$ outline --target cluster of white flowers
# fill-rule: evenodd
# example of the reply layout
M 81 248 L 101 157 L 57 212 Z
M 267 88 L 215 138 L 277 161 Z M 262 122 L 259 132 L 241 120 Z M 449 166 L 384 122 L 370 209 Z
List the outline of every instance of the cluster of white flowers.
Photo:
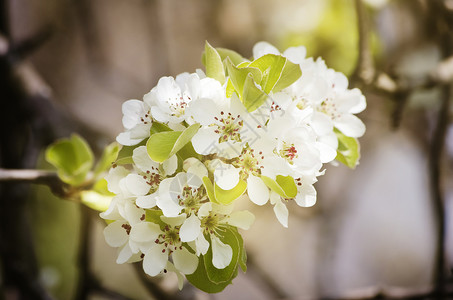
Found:
M 117 263 L 143 261 L 143 270 L 152 277 L 168 271 L 177 272 L 181 287 L 185 275 L 194 273 L 199 265 L 200 258 L 208 253 L 213 266 L 221 271 L 231 265 L 239 250 L 231 245 L 224 237 L 226 230 L 248 229 L 256 218 L 250 211 L 234 211 L 235 201 L 250 201 L 257 205 L 271 204 L 278 220 L 284 227 L 288 227 L 288 210 L 286 204 L 293 201 L 303 208 L 316 203 L 316 191 L 313 185 L 322 173 L 323 164 L 331 162 L 337 157 L 338 135 L 354 138 L 364 135 L 365 125 L 354 115 L 365 109 L 366 101 L 359 89 L 348 89 L 348 80 L 343 74 L 328 68 L 322 59 L 306 58 L 305 47 L 290 47 L 282 54 L 273 46 L 265 42 L 259 42 L 253 48 L 253 61 L 246 60 L 234 66 L 238 71 L 265 56 L 281 57 L 299 68 L 302 74 L 280 90 L 270 89 L 253 109 L 244 104 L 244 93 L 238 91 L 233 74 L 226 71 L 224 82 L 209 77 L 202 71 L 161 78 L 156 86 L 142 100 L 128 100 L 123 105 L 123 124 L 125 129 L 116 139 L 130 153 L 114 164 L 106 178 L 109 190 L 115 194 L 109 209 L 100 215 L 109 222 L 104 232 L 107 243 L 113 247 L 120 247 Z M 255 88 L 263 90 L 270 79 L 254 83 Z M 261 77 L 272 77 L 264 71 Z M 279 77 L 287 76 L 280 70 Z M 165 159 L 152 159 L 158 156 Z

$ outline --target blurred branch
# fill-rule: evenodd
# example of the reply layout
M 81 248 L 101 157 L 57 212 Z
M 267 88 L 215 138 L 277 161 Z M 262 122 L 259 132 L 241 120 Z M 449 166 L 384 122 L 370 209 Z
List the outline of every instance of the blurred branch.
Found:
M 55 195 L 62 197 L 67 194 L 68 188 L 69 186 L 65 183 L 61 181 L 56 172 L 52 171 L 39 170 L 31 169 L 6 169 L 0 168 L 0 182 L 24 182 L 29 183 L 40 184 L 48 186 Z
M 358 45 L 359 52 L 357 61 L 356 66 L 353 77 L 357 78 L 362 82 L 366 84 L 370 84 L 375 76 L 375 72 L 371 50 L 370 45 L 370 30 L 369 15 L 362 1 L 363 0 L 355 0 L 355 6 L 357 18 L 359 38 Z

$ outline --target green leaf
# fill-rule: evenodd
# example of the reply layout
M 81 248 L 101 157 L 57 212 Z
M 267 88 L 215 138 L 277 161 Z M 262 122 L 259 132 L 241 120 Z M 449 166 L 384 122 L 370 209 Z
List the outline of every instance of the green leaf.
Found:
M 217 202 L 221 204 L 227 205 L 231 203 L 242 195 L 245 191 L 247 187 L 247 183 L 243 180 L 239 180 L 238 184 L 232 189 L 228 190 L 224 190 L 220 188 L 217 184 L 214 184 L 214 196 Z
M 216 199 L 215 200 L 214 187 L 211 181 L 208 177 L 204 176 L 202 180 L 203 182 L 203 184 L 207 192 L 208 197 L 211 202 L 218 203 Z
M 284 198 L 288 199 L 293 198 L 297 195 L 297 187 L 294 180 L 291 176 L 287 176 L 277 175 L 275 180 L 271 179 L 270 177 L 262 176 L 261 177 L 261 178 L 266 185 L 267 186 L 272 190 L 276 192 L 281 196 Z
M 232 259 L 229 265 L 223 269 L 217 269 L 212 263 L 213 254 L 212 251 L 212 240 L 211 242 L 211 246 L 208 251 L 204 256 L 204 263 L 206 267 L 207 275 L 210 281 L 216 284 L 231 282 L 237 273 L 238 264 L 241 250 L 241 245 L 238 239 L 238 235 L 237 231 L 235 232 L 233 226 L 226 226 L 224 230 L 221 234 L 220 239 L 224 244 L 228 244 L 232 249 Z
M 255 110 L 261 106 L 268 98 L 268 95 L 262 91 L 259 87 L 257 87 L 250 73 L 247 77 L 243 88 L 242 101 L 247 110 L 247 111 L 251 112 Z
M 217 51 L 220 56 L 222 61 L 223 61 L 228 57 L 229 57 L 233 64 L 237 66 L 238 65 L 243 62 L 247 60 L 246 59 L 236 52 L 232 50 L 224 48 L 216 48 Z
M 276 93 L 285 88 L 289 86 L 296 81 L 301 77 L 302 73 L 300 66 L 300 65 L 292 63 L 292 62 L 287 59 L 286 58 L 286 62 L 282 71 L 279 79 L 275 86 L 273 88 L 273 93 Z
M 107 171 L 112 165 L 112 164 L 116 159 L 119 153 L 120 147 L 119 143 L 114 142 L 109 145 L 104 149 L 103 153 L 94 170 L 94 176 L 96 177 L 102 173 L 103 172 Z
M 203 255 L 200 256 L 198 267 L 195 272 L 189 275 L 186 275 L 187 280 L 194 286 L 199 289 L 207 293 L 218 293 L 224 290 L 232 282 L 225 282 L 218 284 L 215 283 L 210 280 L 204 263 Z
M 255 67 L 261 70 L 262 74 L 262 78 L 260 82 L 258 82 L 262 88 L 265 93 L 270 93 L 273 89 L 277 82 L 280 78 L 287 59 L 280 55 L 268 54 L 257 59 L 250 64 L 249 67 Z
M 170 128 L 165 124 L 158 122 L 154 121 L 150 129 L 150 133 L 151 135 L 155 133 L 166 131 L 172 131 L 172 129 Z
M 147 140 L 143 140 L 143 141 L 136 145 L 132 146 L 121 146 L 121 148 L 118 153 L 116 161 L 114 163 L 117 165 L 132 164 L 133 162 L 132 158 L 133 152 L 134 149 L 140 146 L 142 146 L 146 145 Z
M 245 82 L 249 74 L 256 82 L 260 82 L 262 77 L 261 72 L 258 68 L 251 67 L 237 68 L 228 57 L 225 61 L 229 77 L 230 80 L 239 97 L 242 97 Z
M 109 196 L 98 193 L 92 190 L 87 190 L 85 191 L 81 191 L 80 194 L 81 202 L 92 209 L 96 210 L 100 212 L 103 212 L 107 210 L 113 197 L 114 196 Z
M 76 186 L 81 184 L 85 180 L 86 176 L 93 166 L 94 156 L 89 146 L 85 140 L 77 134 L 73 134 L 69 139 L 65 138 L 55 142 L 46 149 L 45 156 L 47 161 L 57 168 L 58 176 L 66 183 Z
M 164 214 L 163 213 L 160 209 L 146 209 L 145 212 L 145 221 L 148 222 L 152 222 L 159 225 L 161 228 L 161 229 L 165 228 L 166 224 L 162 221 L 160 217 Z
M 221 57 L 215 48 L 213 48 L 206 40 L 205 47 L 204 64 L 206 68 L 206 76 L 212 78 L 216 79 L 218 81 L 222 84 L 225 82 L 225 72 Z
M 352 169 L 354 169 L 358 165 L 360 157 L 360 145 L 357 139 L 352 137 L 345 136 L 342 132 L 335 128 L 334 131 L 338 139 L 339 144 L 338 146 L 336 160 L 337 160 Z
M 146 144 L 148 153 L 151 158 L 152 159 L 157 162 L 163 162 L 183 148 L 186 144 L 190 142 L 191 138 L 195 135 L 199 128 L 201 124 L 194 124 L 182 131 L 166 131 L 153 134 L 148 140 Z

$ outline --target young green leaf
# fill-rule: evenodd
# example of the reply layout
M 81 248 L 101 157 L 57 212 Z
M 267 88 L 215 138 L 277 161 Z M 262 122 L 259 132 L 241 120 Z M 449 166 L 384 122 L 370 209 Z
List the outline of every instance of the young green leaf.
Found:
M 119 144 L 115 142 L 109 145 L 104 149 L 103 153 L 94 170 L 94 176 L 96 177 L 100 175 L 101 173 L 106 171 L 110 168 L 112 164 L 117 158 L 120 148 Z
M 277 82 L 273 88 L 273 93 L 276 93 L 289 86 L 296 81 L 301 77 L 302 73 L 300 66 L 300 65 L 292 63 L 292 62 L 287 59 L 286 60 L 285 64 L 278 81 Z
M 261 90 L 255 83 L 250 74 L 246 78 L 245 83 L 243 88 L 242 101 L 244 105 L 249 112 L 251 112 L 255 110 L 261 106 L 268 98 L 268 95 Z
M 91 208 L 100 212 L 103 212 L 107 210 L 113 197 L 114 196 L 109 196 L 96 192 L 92 190 L 85 190 L 80 192 L 80 197 L 82 204 L 83 204 Z
M 269 188 L 277 193 L 281 196 L 288 199 L 293 198 L 297 195 L 297 187 L 295 183 L 293 178 L 291 176 L 287 176 L 277 175 L 275 180 L 271 179 L 270 177 L 262 176 L 260 177 L 263 181 Z
M 287 59 L 280 55 L 268 54 L 257 59 L 250 64 L 249 67 L 255 67 L 261 70 L 262 74 L 262 78 L 260 82 L 258 82 L 262 88 L 265 93 L 270 93 L 280 78 Z
M 133 162 L 132 158 L 133 152 L 134 149 L 140 146 L 142 146 L 146 145 L 147 140 L 144 140 L 138 144 L 134 146 L 121 146 L 118 153 L 116 160 L 114 163 L 117 165 L 132 164 Z
M 337 160 L 352 169 L 354 169 L 358 165 L 360 157 L 360 145 L 357 139 L 352 137 L 345 136 L 342 132 L 335 128 L 334 131 L 337 136 L 339 144 L 338 145 L 336 160 Z
M 217 184 L 214 184 L 214 194 L 215 200 L 219 203 L 226 205 L 230 204 L 231 203 L 242 195 L 245 191 L 247 187 L 247 183 L 243 180 L 239 180 L 238 184 L 232 189 L 230 190 L 224 190 L 220 188 Z
M 260 82 L 262 77 L 261 72 L 258 68 L 250 67 L 237 68 L 228 57 L 225 61 L 229 77 L 230 80 L 239 97 L 242 97 L 244 86 L 246 79 L 249 75 L 249 73 L 255 82 Z
M 204 176 L 202 180 L 203 182 L 203 184 L 207 192 L 208 197 L 211 202 L 217 203 L 219 202 L 215 199 L 214 188 L 214 187 L 211 181 L 208 177 Z
M 238 53 L 232 50 L 224 48 L 216 48 L 217 51 L 220 56 L 222 61 L 223 61 L 228 57 L 229 57 L 233 64 L 237 66 L 238 65 L 243 62 L 247 60 Z
M 221 57 L 215 48 L 213 48 L 206 40 L 205 47 L 205 51 L 204 62 L 206 69 L 206 76 L 212 78 L 216 79 L 218 81 L 222 84 L 225 82 L 225 72 Z
M 194 286 L 199 289 L 207 293 L 218 293 L 222 291 L 231 283 L 231 279 L 229 282 L 224 282 L 217 284 L 211 281 L 208 275 L 206 267 L 204 263 L 203 255 L 200 256 L 198 267 L 195 272 L 189 275 L 186 275 L 187 280 Z
M 146 144 L 148 153 L 151 159 L 157 162 L 163 162 L 183 148 L 187 144 L 190 142 L 191 138 L 195 135 L 198 130 L 200 126 L 199 124 L 194 124 L 182 131 L 166 131 L 153 134 L 148 140 Z
M 76 186 L 81 184 L 85 180 L 86 176 L 93 166 L 94 156 L 87 142 L 80 136 L 74 133 L 69 139 L 65 138 L 55 142 L 46 149 L 45 156 L 47 161 L 57 168 L 58 175 L 66 183 Z
M 229 265 L 223 269 L 217 269 L 212 263 L 213 254 L 212 252 L 212 245 L 208 251 L 204 256 L 204 263 L 206 267 L 207 275 L 210 281 L 216 284 L 219 284 L 227 282 L 231 282 L 237 273 L 238 264 L 240 256 L 241 249 L 241 245 L 236 234 L 235 233 L 232 226 L 226 226 L 220 238 L 223 243 L 228 245 L 231 247 L 233 255 L 232 254 L 232 259 Z

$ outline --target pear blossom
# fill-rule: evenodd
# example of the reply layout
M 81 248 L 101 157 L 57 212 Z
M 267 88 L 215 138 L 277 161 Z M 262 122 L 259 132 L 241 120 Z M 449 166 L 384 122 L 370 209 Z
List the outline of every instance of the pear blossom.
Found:
M 178 279 L 178 288 L 182 288 L 185 278 L 196 286 L 208 292 L 211 283 L 217 289 L 231 282 L 239 265 L 244 268 L 245 258 L 240 230 L 249 230 L 256 217 L 248 210 L 235 210 L 235 202 L 248 201 L 260 206 L 271 205 L 278 222 L 285 228 L 289 225 L 289 204 L 292 200 L 300 207 L 314 206 L 317 200 L 316 182 L 325 172 L 323 165 L 336 159 L 352 167 L 357 164 L 358 148 L 357 138 L 364 134 L 366 125 L 355 115 L 366 109 L 366 100 L 359 89 L 349 89 L 347 76 L 328 67 L 321 58 L 315 59 L 308 57 L 305 47 L 290 47 L 282 53 L 268 42 L 258 42 L 253 48 L 253 59 L 230 67 L 231 60 L 224 60 L 223 53 L 206 44 L 204 63 L 214 65 L 205 72 L 199 71 L 160 78 L 156 85 L 140 100 L 128 100 L 122 105 L 124 131 L 115 138 L 124 147 L 106 177 L 107 188 L 114 196 L 107 210 L 99 215 L 108 222 L 103 232 L 107 244 L 118 249 L 117 263 L 142 262 L 143 271 L 152 277 L 174 271 Z M 284 60 L 275 56 L 283 56 L 290 68 L 270 68 L 268 64 Z M 256 61 L 254 70 L 247 66 L 267 54 L 273 54 Z M 347 137 L 348 143 L 338 146 Z M 213 265 L 216 279 L 212 281 Z
M 133 99 L 127 101 L 123 103 L 122 107 L 123 117 L 122 121 L 125 131 L 119 134 L 116 139 L 118 143 L 127 146 L 132 146 L 138 144 L 150 135 L 150 129 L 152 124 L 151 111 L 151 104 L 147 101 L 142 101 Z

